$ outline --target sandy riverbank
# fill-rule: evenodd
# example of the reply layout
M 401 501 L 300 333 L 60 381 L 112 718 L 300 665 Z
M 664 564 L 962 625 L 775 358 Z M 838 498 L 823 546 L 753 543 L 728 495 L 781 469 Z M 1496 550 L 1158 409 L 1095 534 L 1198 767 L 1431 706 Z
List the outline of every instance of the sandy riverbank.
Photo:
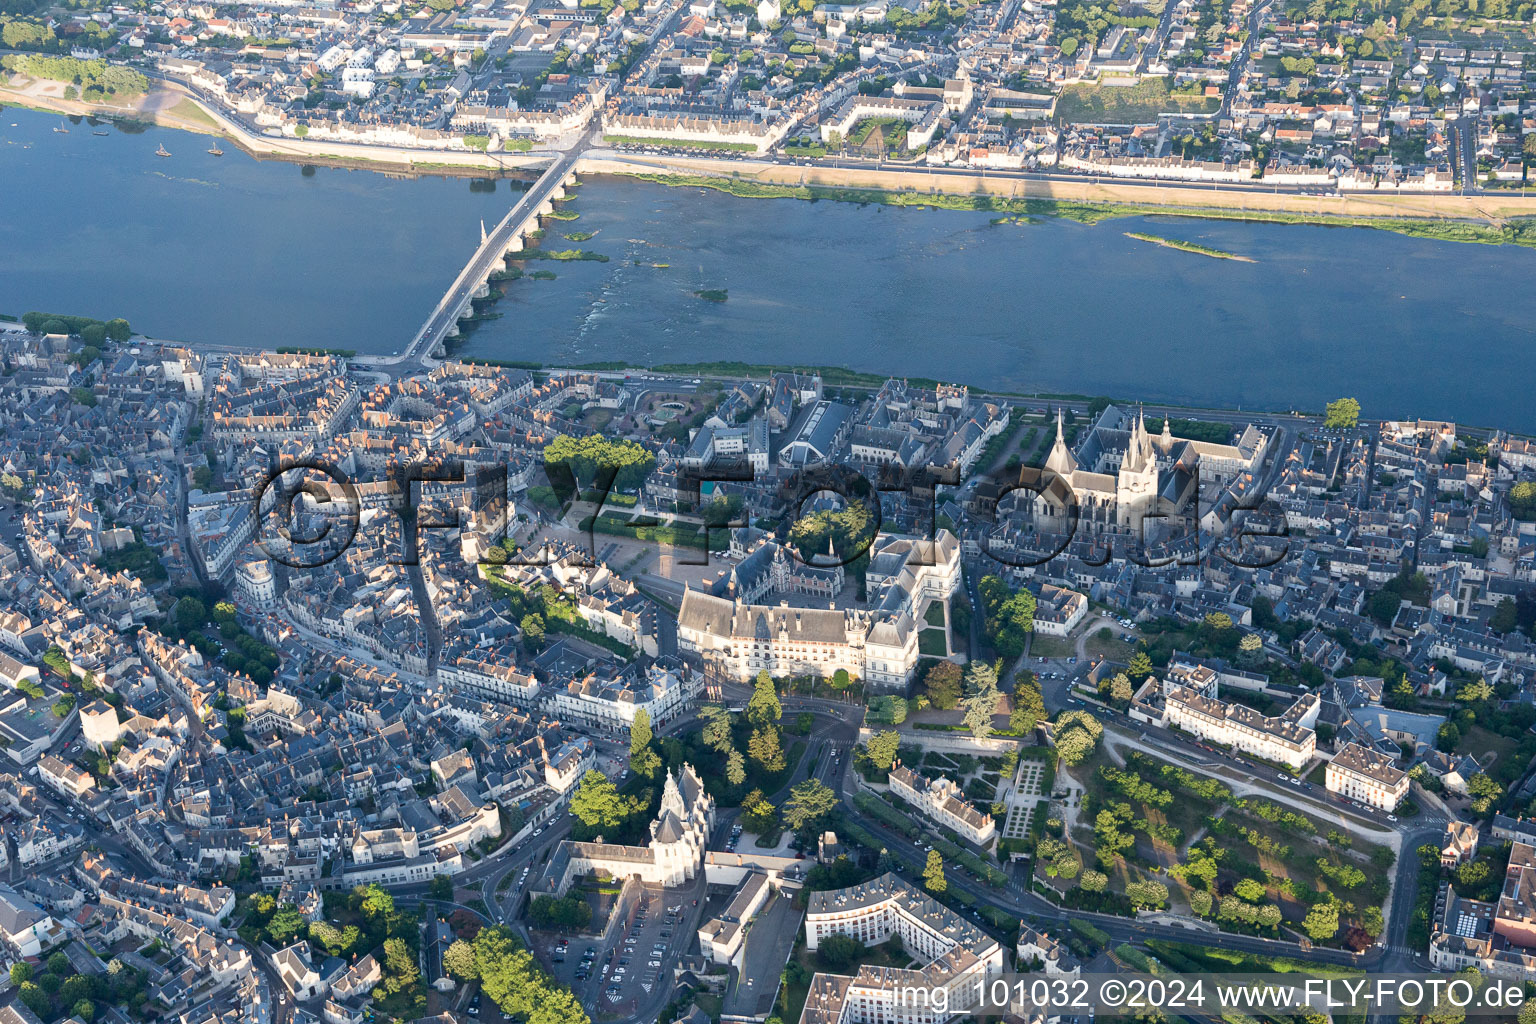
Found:
M 1002 202 L 1035 200 L 1119 207 L 1161 207 L 1173 210 L 1215 210 L 1242 213 L 1288 214 L 1320 218 L 1408 218 L 1424 220 L 1465 220 L 1497 225 L 1517 217 L 1536 217 L 1536 192 L 1484 195 L 1370 193 L 1320 196 L 1130 181 L 1052 180 L 1012 177 L 996 173 L 955 173 L 919 168 L 897 170 L 772 164 L 767 162 L 684 156 L 663 158 L 606 153 L 585 157 L 578 169 L 592 173 L 705 175 L 794 188 L 867 189 L 905 193 L 985 197 Z

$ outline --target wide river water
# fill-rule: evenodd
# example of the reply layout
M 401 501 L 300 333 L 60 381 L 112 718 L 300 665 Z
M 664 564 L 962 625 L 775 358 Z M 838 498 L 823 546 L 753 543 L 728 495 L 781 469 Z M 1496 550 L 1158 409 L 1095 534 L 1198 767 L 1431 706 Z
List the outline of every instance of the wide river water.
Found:
M 618 359 L 634 365 L 731 359 L 929 376 L 1014 391 L 1065 391 L 1194 404 L 1314 410 L 1342 393 L 1359 397 L 1367 415 L 1440 417 L 1536 432 L 1530 387 L 1536 380 L 1536 250 L 1417 240 L 1377 231 L 1159 218 L 1117 220 L 1090 227 L 1064 220 L 992 225 L 989 215 L 789 200 L 746 200 L 706 190 L 596 177 L 579 189 L 576 221 L 550 222 L 545 249 L 584 248 L 609 256 L 608 262 L 528 262 L 556 279 L 508 282 L 495 319 L 478 325 L 453 349 L 460 354 L 570 365 Z M 432 177 L 413 178 L 257 161 L 234 148 L 215 158 L 202 137 L 156 128 L 134 134 L 10 108 L 0 113 L 0 313 L 38 309 L 128 318 L 139 331 L 193 343 L 263 346 L 306 343 L 382 354 L 400 349 L 477 244 L 480 219 L 493 224 L 516 198 L 514 185 Z M 1211 259 L 1126 238 L 1126 230 L 1180 238 L 1251 257 L 1254 263 Z M 726 290 L 726 302 L 705 301 L 696 291 Z M 595 234 L 579 244 L 559 237 L 577 231 Z

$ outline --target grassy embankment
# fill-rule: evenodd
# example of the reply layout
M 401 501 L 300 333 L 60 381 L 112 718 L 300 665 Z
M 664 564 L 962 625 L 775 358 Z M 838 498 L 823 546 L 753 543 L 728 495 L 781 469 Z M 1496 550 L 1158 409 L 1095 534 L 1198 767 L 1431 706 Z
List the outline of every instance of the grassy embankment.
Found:
M 712 151 L 743 152 L 758 152 L 758 147 L 753 144 L 722 141 L 666 138 L 635 137 L 616 135 L 604 135 L 603 140 L 606 144 L 620 146 L 682 148 Z
M 1356 227 L 1382 230 L 1425 239 L 1497 245 L 1508 244 L 1536 247 L 1536 217 L 1513 218 L 1498 224 L 1446 218 L 1372 217 L 1255 210 L 1237 210 L 1195 207 L 1182 208 L 1143 203 L 1108 203 L 1038 198 L 1019 199 L 1002 197 L 887 191 L 882 189 L 779 184 L 704 175 L 653 173 L 638 173 L 630 176 L 664 185 L 712 188 L 741 198 L 787 198 L 996 213 L 995 223 L 1015 222 L 1027 218 L 1053 216 L 1091 225 L 1112 219 L 1139 216 L 1158 216 L 1334 227 Z

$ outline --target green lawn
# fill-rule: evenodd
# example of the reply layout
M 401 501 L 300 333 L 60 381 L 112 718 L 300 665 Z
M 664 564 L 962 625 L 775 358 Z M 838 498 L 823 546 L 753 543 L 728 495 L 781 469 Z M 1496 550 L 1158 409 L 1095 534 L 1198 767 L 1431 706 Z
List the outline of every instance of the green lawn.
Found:
M 1493 732 L 1480 725 L 1474 725 L 1465 733 L 1456 747 L 1456 754 L 1472 754 L 1484 768 L 1489 767 L 1488 753 L 1496 753 L 1500 759 L 1510 757 L 1517 747 L 1519 741 Z
M 1031 657 L 1063 658 L 1072 656 L 1075 652 L 1075 645 L 1069 640 L 1056 637 L 1051 637 L 1035 634 L 1032 639 L 1029 652 Z
M 946 632 L 941 628 L 935 629 L 923 629 L 919 634 L 919 651 L 922 656 L 944 658 L 947 654 Z
M 924 617 L 927 625 L 943 628 L 945 624 L 945 604 L 941 601 L 934 601 L 929 604 Z
M 1122 124 L 1154 123 L 1162 112 L 1211 113 L 1218 108 L 1220 99 L 1170 93 L 1165 79 L 1147 79 L 1134 86 L 1108 86 L 1083 83 L 1068 85 L 1062 89 L 1056 110 L 1058 120 L 1063 123 L 1077 122 Z
M 1132 644 L 1128 644 L 1113 633 L 1107 638 L 1100 638 L 1100 631 L 1108 627 L 1097 627 L 1089 635 L 1085 645 L 1085 654 L 1088 659 L 1103 658 L 1113 661 L 1128 662 L 1138 648 Z

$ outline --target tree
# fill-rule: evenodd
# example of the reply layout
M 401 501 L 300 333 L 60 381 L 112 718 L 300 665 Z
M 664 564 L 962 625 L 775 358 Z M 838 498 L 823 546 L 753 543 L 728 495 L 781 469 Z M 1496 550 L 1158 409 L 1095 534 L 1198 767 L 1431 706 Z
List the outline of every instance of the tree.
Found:
M 429 885 L 429 894 L 434 899 L 451 902 L 454 896 L 454 885 L 451 877 L 446 875 L 434 875 Z
M 731 749 L 733 725 L 731 713 L 719 705 L 707 704 L 700 707 L 699 716 L 703 723 L 699 737 L 705 745 L 721 753 L 726 753 Z
M 1518 624 L 1517 607 L 1515 601 L 1510 598 L 1504 598 L 1496 608 L 1490 620 L 1490 627 L 1495 633 L 1506 634 L 1516 629 Z M 1534 134 L 1528 138 L 1536 138 L 1536 134 Z
M 992 721 L 1000 697 L 996 673 L 988 663 L 972 662 L 965 672 L 966 696 L 963 701 L 964 711 L 963 722 L 977 738 L 985 738 L 992 732 Z
M 95 1014 L 94 1003 L 89 999 L 81 999 L 73 1004 L 72 1012 L 74 1016 L 78 1018 L 86 1024 L 92 1024 Z
M 1503 787 L 1485 773 L 1479 771 L 1468 782 L 1468 793 L 1472 797 L 1471 810 L 1478 815 L 1486 814 L 1491 807 L 1504 793 Z
M 1303 928 L 1314 941 L 1330 940 L 1337 933 L 1339 926 L 1339 905 L 1335 900 L 1330 899 L 1312 906 L 1303 923 Z
M 48 994 L 34 982 L 28 981 L 20 985 L 18 991 L 21 1002 L 40 1017 L 47 1018 L 52 1016 L 51 1009 L 51 1000 Z
M 745 757 L 738 751 L 732 748 L 727 755 L 725 771 L 725 776 L 728 784 L 732 786 L 742 785 L 746 779 Z
M 301 931 L 305 930 L 306 921 L 295 905 L 290 903 L 282 905 L 264 927 L 274 945 L 279 947 L 288 945 Z
M 1210 892 L 1203 890 L 1192 890 L 1189 895 L 1188 903 L 1192 912 L 1201 917 L 1209 916 L 1213 903 L 1213 897 Z
M 121 318 L 113 318 L 106 323 L 106 332 L 108 337 L 115 342 L 126 342 L 131 336 L 132 332 L 128 321 Z
M 1246 878 L 1239 881 L 1233 889 L 1234 894 L 1240 898 L 1250 903 L 1257 903 L 1265 897 L 1266 891 L 1264 884 L 1256 880 Z
M 1061 735 L 1056 742 L 1057 752 L 1063 762 L 1070 766 L 1075 766 L 1085 761 L 1094 752 L 1094 742 L 1082 729 L 1073 729 Z
M 925 888 L 931 893 L 938 894 L 947 890 L 947 882 L 945 876 L 942 855 L 936 850 L 929 850 L 923 876 Z
M 1127 669 L 1127 674 L 1132 681 L 1138 683 L 1142 682 L 1153 673 L 1153 665 L 1147 652 L 1139 649 L 1132 658 Z
M 474 946 L 462 940 L 456 940 L 444 951 L 443 960 L 444 968 L 455 977 L 462 981 L 474 980 L 478 975 Z
M 380 918 L 387 919 L 395 913 L 394 897 L 387 891 L 374 884 L 354 890 L 361 896 L 360 909 L 365 917 L 371 921 Z
M 749 723 L 759 726 L 777 723 L 782 716 L 782 706 L 771 678 L 766 670 L 762 670 L 757 675 L 754 686 L 754 691 L 746 706 L 745 713 Z
M 797 833 L 809 832 L 826 819 L 837 805 L 837 798 L 833 790 L 818 779 L 809 778 L 793 786 L 783 810 L 783 817 L 786 824 Z
M 361 933 L 357 925 L 349 925 L 342 929 L 324 921 L 320 921 L 311 924 L 309 928 L 309 940 L 324 948 L 330 955 L 341 956 L 353 948 L 359 940 Z
M 625 820 L 627 808 L 612 781 L 600 771 L 594 768 L 586 772 L 571 799 L 571 812 L 584 824 L 592 828 L 608 829 L 617 827 Z
M 777 815 L 775 806 L 767 800 L 761 789 L 753 789 L 744 799 L 741 806 L 741 819 L 743 828 L 760 835 L 773 829 L 777 824 Z
M 10 978 L 12 983 L 19 987 L 33 978 L 33 970 L 30 964 L 23 961 L 12 964 L 10 971 Z
M 828 684 L 835 690 L 840 691 L 844 691 L 852 687 L 854 680 L 848 671 L 844 668 L 839 668 L 833 674 Z
M 908 703 L 905 698 L 891 694 L 881 694 L 870 699 L 866 705 L 866 724 L 877 724 L 896 725 L 905 720 L 908 712 Z
M 534 898 L 530 904 L 529 917 L 534 926 L 541 929 L 557 928 L 563 930 L 581 929 L 590 924 L 592 914 L 590 905 L 580 896 L 575 895 L 559 898 L 546 893 Z
M 1131 883 L 1126 886 L 1125 893 L 1135 907 L 1140 908 L 1158 908 L 1166 904 L 1169 894 L 1167 887 L 1163 883 L 1152 880 L 1146 880 Z
M 632 754 L 629 763 L 632 770 L 638 775 L 644 778 L 651 779 L 661 770 L 662 764 L 661 758 L 655 750 L 646 747 Z
M 207 622 L 207 613 L 205 605 L 198 598 L 187 596 L 179 599 L 173 607 L 172 614 L 177 626 L 184 631 L 192 630 L 202 626 Z
M 1523 481 L 1513 485 L 1509 492 L 1509 501 L 1512 515 L 1517 519 L 1524 521 L 1536 520 L 1536 482 L 1528 481 Z
M 1132 685 L 1130 679 L 1123 671 L 1101 681 L 1099 688 L 1100 696 L 1118 705 L 1128 704 L 1133 695 Z
M 1090 869 L 1083 872 L 1079 881 L 1079 887 L 1089 892 L 1103 892 L 1108 885 L 1108 877 L 1105 873 Z
M 612 487 L 629 492 L 639 487 L 655 464 L 655 457 L 648 449 L 634 441 L 610 439 L 600 434 L 593 434 L 579 439 L 561 434 L 546 446 L 543 453 L 547 471 L 555 469 L 551 476 L 552 481 L 561 474 L 556 467 L 568 468 L 581 485 L 602 483 L 604 478 L 611 477 Z
M 1360 413 L 1360 404 L 1356 398 L 1341 398 L 1326 404 L 1324 426 L 1329 429 L 1352 429 L 1357 426 Z
M 525 642 L 531 647 L 536 648 L 542 645 L 546 634 L 544 618 L 536 613 L 531 612 L 524 615 L 520 621 L 520 628 Z
M 648 711 L 642 707 L 636 711 L 635 717 L 630 726 L 630 749 L 632 757 L 639 752 L 646 749 L 651 744 L 653 737 L 653 732 Z
M 1036 728 L 1039 722 L 1047 717 L 1042 694 L 1036 678 L 1030 673 L 1026 679 L 1022 673 L 1016 680 L 1009 718 L 1009 729 L 1022 736 L 1026 736 Z
M 850 936 L 835 934 L 826 937 L 819 942 L 816 953 L 817 965 L 830 972 L 837 973 L 844 972 L 857 963 L 865 948 L 862 942 Z
M 1479 678 L 1461 687 L 1454 696 L 1457 701 L 1470 703 L 1477 702 L 1484 702 L 1492 699 L 1494 695 L 1493 687 L 1483 678 Z
M 787 766 L 778 730 L 772 726 L 764 726 L 754 730 L 749 740 L 748 756 L 766 772 L 777 773 Z
M 899 751 L 900 735 L 896 730 L 888 730 L 872 734 L 866 746 L 870 761 L 881 771 L 886 771 L 891 768 Z
M 415 983 L 419 974 L 417 957 L 405 940 L 398 937 L 386 938 L 383 944 L 385 980 L 381 983 L 388 993 L 402 991 Z
M 924 685 L 932 707 L 939 710 L 950 710 L 958 704 L 961 691 L 962 669 L 951 661 L 940 661 L 928 670 L 924 678 Z

